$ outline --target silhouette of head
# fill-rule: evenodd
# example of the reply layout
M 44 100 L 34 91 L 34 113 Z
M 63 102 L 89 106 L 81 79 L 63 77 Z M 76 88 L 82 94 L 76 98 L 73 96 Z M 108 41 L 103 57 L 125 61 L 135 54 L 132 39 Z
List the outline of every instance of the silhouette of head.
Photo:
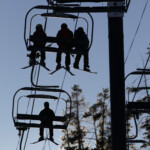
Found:
M 62 29 L 66 29 L 68 27 L 66 23 L 63 23 L 61 26 Z
M 41 30 L 42 29 L 42 25 L 41 24 L 37 24 L 36 27 L 37 30 Z
M 49 103 L 47 102 L 45 102 L 44 105 L 45 108 L 49 108 Z
M 84 32 L 84 31 L 83 27 L 79 27 L 78 30 L 80 32 Z

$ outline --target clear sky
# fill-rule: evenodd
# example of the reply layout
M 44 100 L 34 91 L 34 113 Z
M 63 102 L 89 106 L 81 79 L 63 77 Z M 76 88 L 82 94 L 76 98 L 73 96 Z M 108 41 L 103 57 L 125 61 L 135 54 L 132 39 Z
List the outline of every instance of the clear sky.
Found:
M 12 120 L 11 114 L 12 106 L 12 101 L 14 93 L 20 88 L 28 86 L 31 87 L 30 80 L 30 74 L 31 68 L 24 70 L 20 68 L 28 65 L 28 58 L 26 57 L 27 53 L 25 46 L 23 37 L 24 31 L 24 19 L 27 12 L 33 6 L 42 4 L 46 5 L 46 0 L 36 0 L 38 1 L 28 0 L 24 1 L 16 0 L 12 1 L 8 0 L 1 0 L 0 3 L 0 44 L 1 56 L 0 60 L 1 68 L 1 76 L 0 80 L 1 86 L 0 115 L 1 122 L 0 135 L 0 148 L 4 150 L 15 150 L 17 145 L 18 140 L 17 131 L 14 127 Z M 89 54 L 90 62 L 90 69 L 99 73 L 97 75 L 84 72 L 76 70 L 70 70 L 77 75 L 74 77 L 67 74 L 63 89 L 69 92 L 71 91 L 71 87 L 75 84 L 79 84 L 81 89 L 83 89 L 83 93 L 88 103 L 93 104 L 96 100 L 97 93 L 101 91 L 103 87 L 104 88 L 109 88 L 109 67 L 108 56 L 109 58 L 108 49 L 108 30 L 107 13 L 98 13 L 93 15 L 95 23 L 94 34 L 94 39 L 92 47 Z M 134 70 L 138 67 L 142 67 L 142 57 L 145 61 L 147 57 L 147 49 L 150 39 L 150 29 L 149 31 L 150 23 L 149 17 L 150 11 L 150 5 L 149 2 L 144 15 L 138 32 L 132 47 L 131 52 L 125 65 L 125 74 L 127 74 Z M 147 0 L 132 0 L 127 14 L 124 15 L 124 32 L 125 58 L 126 56 L 132 41 L 138 25 L 145 4 Z M 57 85 L 61 86 L 65 71 L 61 70 L 52 76 L 48 76 L 48 72 L 41 68 L 40 79 L 41 84 Z M 66 22 L 71 30 L 74 31 L 75 21 L 70 20 L 66 20 L 50 19 L 48 21 L 46 33 L 50 36 L 55 36 L 57 32 L 60 28 L 61 22 Z M 33 129 L 30 133 L 28 142 L 26 150 L 27 149 L 33 150 L 31 149 L 41 150 L 43 146 L 43 142 L 32 146 L 30 143 L 38 139 L 38 129 Z M 47 54 L 46 62 L 48 67 L 52 70 L 54 70 L 56 66 L 55 59 L 56 54 L 49 53 L 51 54 Z M 35 111 L 38 113 L 42 108 L 42 103 L 37 103 L 35 106 Z M 60 143 L 59 138 L 60 132 L 55 130 L 55 135 L 54 137 L 57 142 Z M 37 22 L 41 23 L 41 19 L 37 17 L 34 21 L 34 24 L 32 28 L 32 33 L 34 30 L 34 26 Z M 78 21 L 78 26 L 86 26 L 82 21 Z M 60 149 L 52 144 L 51 145 L 51 149 Z M 81 14 L 81 16 L 86 17 L 90 22 L 88 15 Z M 131 83 L 130 79 L 126 82 L 126 86 Z M 82 61 L 81 59 L 80 69 L 83 65 Z M 59 107 L 60 111 L 65 108 Z M 64 64 L 64 58 L 61 63 Z M 72 57 L 72 64 L 74 60 Z

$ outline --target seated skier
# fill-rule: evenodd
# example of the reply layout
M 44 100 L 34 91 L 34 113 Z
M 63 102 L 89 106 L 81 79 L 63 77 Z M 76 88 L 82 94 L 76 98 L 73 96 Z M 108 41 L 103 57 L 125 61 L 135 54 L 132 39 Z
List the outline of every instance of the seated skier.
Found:
M 40 119 L 41 121 L 41 125 L 45 126 L 49 126 L 52 127 L 53 125 L 53 119 L 55 116 L 55 115 L 52 109 L 49 108 L 49 103 L 47 102 L 44 103 L 44 108 L 39 114 Z M 43 134 L 44 130 L 44 129 L 42 126 L 40 129 L 40 136 L 39 141 L 44 140 L 44 135 L 43 137 L 44 132 Z M 49 129 L 50 138 L 48 138 L 52 141 L 54 141 L 53 138 L 53 130 L 54 129 L 50 128 Z
M 38 48 L 40 49 L 41 57 L 40 65 L 41 64 L 43 66 L 45 66 L 45 59 L 46 59 L 45 55 L 45 51 L 42 51 L 42 48 L 45 47 L 46 41 L 45 43 L 45 38 L 47 37 L 45 32 L 44 32 L 43 28 L 41 24 L 37 24 L 36 26 L 36 30 L 33 34 L 33 39 L 34 39 L 33 43 L 34 43 L 33 47 Z M 30 56 L 30 60 L 29 64 L 31 65 L 35 64 L 36 55 L 36 51 L 31 51 Z
M 66 39 L 70 39 L 73 38 L 73 34 L 71 30 L 68 28 L 67 24 L 63 23 L 61 26 L 61 28 L 58 32 L 57 34 L 57 38 L 58 38 L 60 42 L 57 43 L 60 49 L 68 50 L 72 48 L 72 45 L 71 44 L 67 44 L 60 41 Z M 61 67 L 61 57 L 62 53 L 60 52 L 57 53 L 56 61 L 57 65 L 56 69 L 62 68 Z M 69 68 L 70 62 L 70 54 L 66 53 L 65 61 L 65 65 L 67 70 L 70 70 L 70 66 Z
M 84 70 L 86 71 L 90 71 L 89 66 L 89 60 L 88 53 L 89 49 L 88 51 L 89 42 L 88 38 L 84 31 L 82 27 L 80 27 L 75 31 L 74 35 L 75 47 L 76 51 L 81 52 L 83 53 L 81 54 L 77 54 L 75 60 L 74 64 L 74 68 L 79 69 L 79 62 L 81 58 L 82 54 L 84 57 Z

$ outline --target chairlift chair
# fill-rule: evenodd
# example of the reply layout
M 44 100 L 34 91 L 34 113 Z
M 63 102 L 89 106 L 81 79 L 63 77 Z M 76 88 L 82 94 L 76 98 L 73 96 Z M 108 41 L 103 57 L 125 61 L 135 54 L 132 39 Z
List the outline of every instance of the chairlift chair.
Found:
M 37 88 L 29 87 L 25 87 L 16 91 L 13 98 L 12 113 L 13 123 L 14 121 L 14 126 L 19 130 L 25 130 L 29 128 L 38 128 L 42 127 L 44 128 L 61 129 L 67 129 L 67 127 L 69 123 L 71 116 L 71 98 L 69 94 L 65 91 L 61 89 L 57 89 L 43 88 L 35 87 Z M 23 97 L 26 97 L 29 101 L 32 97 L 32 99 L 38 99 L 55 100 L 60 100 L 64 102 L 66 106 L 65 116 L 56 116 L 53 118 L 52 118 L 54 122 L 56 122 L 53 126 L 44 126 L 39 123 L 37 123 L 33 122 L 34 121 L 40 121 L 40 119 L 38 115 L 32 114 L 20 113 L 19 107 L 20 101 L 21 101 Z M 60 92 L 64 93 L 68 96 L 69 102 L 69 106 L 68 105 L 68 101 L 67 101 L 64 99 L 59 99 L 58 97 L 48 94 L 32 94 L 21 96 L 17 99 L 16 97 L 20 91 L 30 91 L 51 92 L 56 93 Z M 30 121 L 29 123 L 26 123 L 25 120 L 26 120 Z M 69 107 L 69 112 L 67 112 L 67 107 Z M 61 122 L 62 124 L 59 123 L 59 125 L 57 122 Z M 31 124 L 31 121 L 32 119 L 32 123 Z
M 53 11 L 52 13 L 48 13 L 36 14 L 32 16 L 30 20 L 29 36 L 27 39 L 27 22 L 29 13 L 34 9 L 52 10 L 53 10 L 53 7 L 43 6 L 39 5 L 41 6 L 36 6 L 30 9 L 27 13 L 25 18 L 24 35 L 24 39 L 26 47 L 28 51 L 39 51 L 52 52 L 56 52 L 57 54 L 58 50 L 60 52 L 73 54 L 77 54 L 77 53 L 81 54 L 84 52 L 76 52 L 75 49 L 72 49 L 68 51 L 60 49 L 56 47 L 54 47 L 50 46 L 54 43 L 57 43 L 59 39 L 55 38 L 57 37 L 52 37 L 48 36 L 45 40 L 46 40 L 46 43 L 51 43 L 50 45 L 43 48 L 42 49 L 33 47 L 32 42 L 38 39 L 34 39 L 32 35 L 31 34 L 32 22 L 33 18 L 37 16 L 44 17 L 47 19 L 48 18 L 55 18 L 53 17 L 60 19 L 60 18 L 69 19 L 82 19 L 86 22 L 87 26 L 86 32 L 88 36 L 88 29 L 89 25 L 87 20 L 85 18 L 76 16 L 76 15 L 61 13 L 57 13 Z M 74 42 L 72 38 L 72 40 L 66 39 L 66 40 L 64 39 L 63 43 L 72 43 L 74 46 Z M 92 21 L 92 31 L 93 29 L 93 25 L 94 25 L 92 16 L 90 14 L 90 17 Z M 93 37 L 93 33 L 91 33 L 91 41 Z M 90 45 L 91 47 L 91 44 Z

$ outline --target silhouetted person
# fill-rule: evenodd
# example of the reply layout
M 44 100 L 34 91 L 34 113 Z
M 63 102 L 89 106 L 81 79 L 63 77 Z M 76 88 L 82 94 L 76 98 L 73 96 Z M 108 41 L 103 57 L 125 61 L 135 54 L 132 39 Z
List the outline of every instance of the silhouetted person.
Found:
M 47 36 L 46 37 L 46 33 L 45 33 L 41 24 L 37 24 L 36 26 L 36 30 L 33 34 L 33 40 L 34 38 L 33 43 L 34 43 L 33 47 L 41 49 L 40 50 L 41 56 L 41 60 L 40 64 L 44 66 L 45 66 L 45 57 L 46 59 L 45 55 L 45 51 L 42 51 L 42 48 L 44 48 L 46 43 L 46 40 L 45 40 Z M 35 63 L 36 55 L 36 51 L 31 51 L 30 58 L 30 65 L 33 65 Z
M 84 31 L 82 27 L 80 27 L 75 31 L 74 35 L 75 47 L 76 51 L 84 53 L 82 54 L 78 54 L 77 53 L 74 64 L 74 68 L 80 69 L 79 68 L 79 62 L 81 58 L 82 55 L 84 56 L 84 70 L 86 71 L 90 71 L 89 66 L 89 62 L 88 51 L 89 41 L 87 36 Z
M 55 116 L 54 112 L 49 107 L 49 103 L 47 102 L 44 103 L 44 108 L 39 114 L 40 119 L 41 121 L 41 125 L 46 126 L 52 126 L 53 124 L 53 119 Z M 40 136 L 39 141 L 42 140 L 44 140 L 43 133 L 44 135 L 44 129 L 42 126 L 40 129 Z M 50 140 L 54 141 L 53 140 L 53 129 L 49 128 L 50 138 Z
M 61 30 L 59 30 L 57 34 L 57 39 L 58 37 L 59 42 L 57 43 L 60 49 L 65 50 L 70 50 L 72 48 L 72 44 L 62 42 L 64 41 L 62 40 L 68 39 L 68 40 L 73 38 L 73 34 L 72 31 L 69 30 L 67 24 L 63 23 L 61 26 Z M 57 65 L 56 69 L 59 69 L 61 66 L 61 57 L 62 53 L 60 52 L 57 53 L 56 61 Z M 66 69 L 70 70 L 68 69 L 70 69 L 69 64 L 70 66 L 70 54 L 67 54 L 66 52 L 65 63 Z

